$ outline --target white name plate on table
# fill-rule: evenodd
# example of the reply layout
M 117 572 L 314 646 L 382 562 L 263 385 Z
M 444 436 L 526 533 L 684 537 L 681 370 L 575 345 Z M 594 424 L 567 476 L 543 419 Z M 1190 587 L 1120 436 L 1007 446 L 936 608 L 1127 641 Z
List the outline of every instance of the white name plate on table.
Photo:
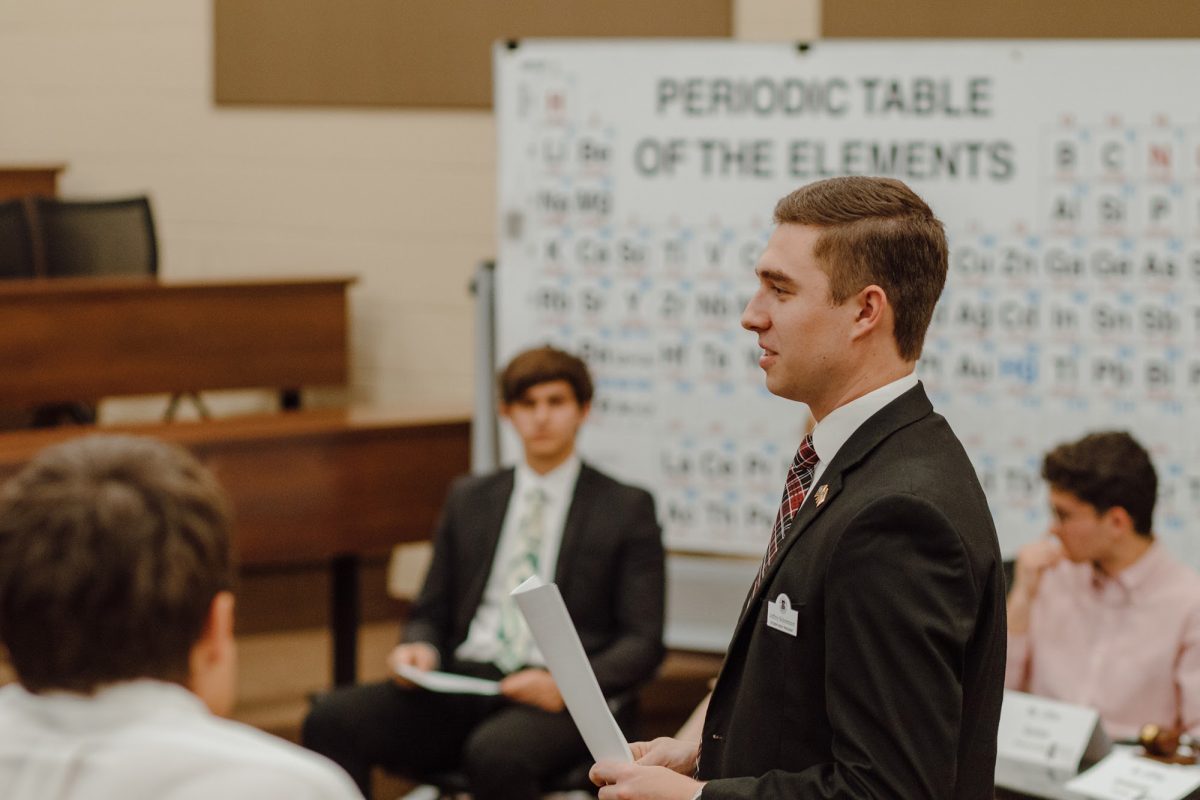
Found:
M 1041 797 L 1066 797 L 1065 782 L 1076 775 L 1082 766 L 1096 762 L 1109 752 L 1110 744 L 1099 723 L 1099 715 L 1095 710 L 1014 691 L 1005 691 L 998 733 L 996 785 Z
M 1200 786 L 1200 767 L 1168 764 L 1153 761 L 1128 752 L 1115 752 L 1067 784 L 1069 791 L 1093 800 L 1181 800 L 1191 796 Z

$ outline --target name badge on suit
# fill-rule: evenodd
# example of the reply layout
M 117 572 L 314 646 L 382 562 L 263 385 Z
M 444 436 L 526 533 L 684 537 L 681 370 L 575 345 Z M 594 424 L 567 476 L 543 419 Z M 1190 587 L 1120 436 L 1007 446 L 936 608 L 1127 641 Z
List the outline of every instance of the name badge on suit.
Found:
M 784 593 L 780 593 L 775 601 L 768 601 L 767 627 L 781 631 L 793 637 L 797 636 L 798 630 L 798 611 L 792 608 L 789 597 Z

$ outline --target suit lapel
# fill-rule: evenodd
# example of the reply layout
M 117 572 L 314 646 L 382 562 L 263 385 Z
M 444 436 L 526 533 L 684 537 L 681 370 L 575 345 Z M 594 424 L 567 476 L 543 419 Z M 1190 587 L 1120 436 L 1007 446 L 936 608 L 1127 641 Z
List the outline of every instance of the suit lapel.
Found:
M 803 504 L 787 528 L 777 554 L 761 582 L 764 586 L 770 582 L 790 548 L 819 515 L 834 502 L 842 487 L 842 474 L 833 471 L 832 464 L 822 473 L 820 483 L 814 482 Z M 822 502 L 818 505 L 815 495 L 819 492 L 824 492 Z
M 830 475 L 828 467 L 822 475 L 819 483 L 814 483 L 810 490 L 810 495 L 818 492 L 822 486 L 826 487 L 822 502 L 818 505 L 815 497 L 807 497 L 804 503 L 786 529 L 778 552 L 759 585 L 758 593 L 752 596 L 748 595 L 744 603 L 741 616 L 735 630 L 735 636 L 749 610 L 754 606 L 755 599 L 763 593 L 777 571 L 791 546 L 796 542 L 804 531 L 836 497 L 842 486 L 841 474 Z
M 471 545 L 477 555 L 476 568 L 470 578 L 471 582 L 468 586 L 464 608 L 475 609 L 479 604 L 493 565 L 506 513 L 512 497 L 516 471 L 510 468 L 500 473 L 480 494 L 477 529 L 471 533 Z
M 588 465 L 583 464 L 580 469 L 566 518 L 555 571 L 555 582 L 562 586 L 566 576 L 571 575 L 572 565 L 578 553 L 581 541 L 585 538 L 584 531 L 590 512 L 591 501 L 594 495 L 593 484 L 595 473 Z
M 931 413 L 932 407 L 920 383 L 881 409 L 860 426 L 842 446 L 810 490 L 810 494 L 789 525 L 776 557 L 764 576 L 756 595 L 748 597 L 734 632 L 734 639 L 740 633 L 758 597 L 764 595 L 774 575 L 778 572 L 789 550 L 825 509 L 831 507 L 837 500 L 844 484 L 844 476 L 860 463 L 866 456 L 891 434 Z M 815 501 L 823 490 L 824 494 L 821 504 Z

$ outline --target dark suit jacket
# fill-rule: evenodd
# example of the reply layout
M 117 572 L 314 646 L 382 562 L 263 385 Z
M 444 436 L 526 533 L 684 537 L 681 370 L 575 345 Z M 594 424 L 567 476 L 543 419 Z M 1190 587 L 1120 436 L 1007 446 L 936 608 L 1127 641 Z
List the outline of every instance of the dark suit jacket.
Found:
M 842 446 L 790 526 L 780 552 L 738 624 L 710 704 L 704 728 L 699 777 L 714 780 L 704 788 L 703 799 L 856 797 L 887 798 L 991 798 L 1006 646 L 1003 572 L 994 526 L 974 470 L 957 438 L 918 385 L 872 416 Z M 785 593 L 799 614 L 796 636 L 767 626 L 768 605 Z
M 652 678 L 663 656 L 664 554 L 652 497 L 643 489 L 627 486 L 584 464 L 581 469 L 567 515 L 554 577 L 603 692 L 609 696 Z M 404 641 L 424 641 L 436 646 L 445 665 L 453 664 L 455 650 L 464 641 L 483 594 L 491 569 L 514 482 L 514 470 L 509 469 L 478 477 L 459 478 L 451 488 L 434 541 L 434 554 L 422 591 L 414 603 L 403 636 Z

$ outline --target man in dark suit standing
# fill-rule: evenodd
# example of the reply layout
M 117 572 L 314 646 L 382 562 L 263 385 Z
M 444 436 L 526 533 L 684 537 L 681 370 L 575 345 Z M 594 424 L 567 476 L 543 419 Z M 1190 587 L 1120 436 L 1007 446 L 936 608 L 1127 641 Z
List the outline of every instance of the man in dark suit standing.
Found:
M 416 689 L 402 680 L 337 690 L 316 704 L 302 727 L 304 744 L 342 764 L 368 796 L 370 768 L 376 764 L 408 775 L 462 767 L 478 800 L 528 800 L 539 796 L 539 780 L 586 758 L 587 750 L 509 592 L 532 573 L 557 582 L 602 690 L 610 698 L 650 679 L 663 656 L 664 556 L 652 498 L 646 491 L 622 484 L 581 462 L 575 450 L 576 436 L 588 414 L 593 388 L 585 363 L 573 355 L 546 346 L 517 355 L 499 376 L 503 413 L 523 442 L 524 459 L 516 468 L 458 480 L 450 491 L 435 538 L 433 557 L 422 591 L 414 603 L 399 646 L 389 655 L 389 666 L 441 670 L 500 681 L 500 697 L 441 694 Z
M 591 771 L 602 800 L 739 800 L 743 798 L 991 798 L 1005 658 L 1004 582 L 994 526 L 972 465 L 946 421 L 935 413 L 913 371 L 947 272 L 947 247 L 942 226 L 924 202 L 899 180 L 852 177 L 812 183 L 781 199 L 774 212 L 777 226 L 756 269 L 760 286 L 743 313 L 743 326 L 757 334 L 768 389 L 778 395 L 807 404 L 818 424 L 797 451 L 771 538 L 709 703 L 700 742 L 664 739 L 634 744 L 635 765 L 600 763 Z

